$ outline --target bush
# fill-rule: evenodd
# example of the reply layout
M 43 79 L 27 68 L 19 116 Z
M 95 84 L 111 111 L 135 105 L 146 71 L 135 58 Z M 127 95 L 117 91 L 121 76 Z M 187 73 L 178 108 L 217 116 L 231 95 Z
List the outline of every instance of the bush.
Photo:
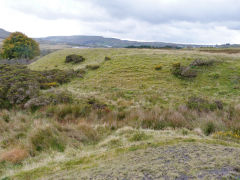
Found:
M 88 69 L 95 70 L 101 67 L 99 66 L 101 65 L 95 64 L 90 64 L 92 65 L 87 65 L 86 68 Z
M 212 60 L 205 60 L 197 59 L 193 61 L 190 65 L 191 66 L 209 66 L 214 65 L 212 64 L 216 61 Z
M 162 69 L 162 65 L 156 65 L 155 68 L 155 70 L 161 70 Z
M 86 117 L 90 112 L 90 106 L 86 104 L 63 104 L 61 105 L 55 106 L 51 106 L 47 109 L 47 113 L 50 117 L 51 116 L 55 117 L 58 121 L 63 122 L 66 120 L 69 121 L 76 120 L 76 118 L 82 117 Z
M 33 130 L 36 132 L 31 136 L 30 140 L 33 149 L 33 153 L 35 152 L 39 152 L 43 151 L 52 150 L 56 151 L 63 152 L 65 148 L 65 144 L 62 138 L 60 138 L 59 132 L 55 129 L 53 129 L 49 127 L 46 127 L 48 128 Z
M 42 83 L 41 85 L 41 89 L 49 89 L 50 88 L 59 86 L 60 85 L 56 82 L 50 82 L 48 83 Z
M 111 60 L 111 58 L 106 56 L 105 59 L 105 61 L 107 61 Z
M 215 124 L 212 122 L 206 122 L 208 123 L 204 124 L 203 129 L 204 134 L 208 136 L 213 133 L 215 132 L 216 128 Z
M 2 57 L 8 59 L 32 59 L 35 57 L 40 55 L 40 52 L 38 43 L 32 39 L 27 37 L 27 36 L 22 33 L 18 32 L 14 32 L 16 33 L 12 33 L 8 38 L 4 40 L 2 49 L 1 54 Z
M 83 56 L 82 56 L 74 54 L 66 56 L 65 64 L 66 63 L 74 63 L 75 64 L 80 63 L 86 60 L 85 59 Z
M 176 77 L 185 78 L 195 78 L 197 76 L 197 72 L 194 68 L 193 70 L 191 67 L 180 66 L 182 65 L 180 63 L 176 63 L 172 65 L 172 69 L 171 70 L 172 74 L 176 76 Z
M 48 91 L 38 97 L 30 99 L 26 104 L 25 102 L 24 108 L 33 110 L 33 111 L 41 107 L 52 104 L 53 105 L 55 105 L 65 103 L 71 103 L 73 101 L 71 93 L 64 91 Z
M 213 111 L 217 109 L 223 109 L 223 103 L 221 101 L 217 101 L 211 102 L 205 99 L 197 97 L 193 96 L 195 97 L 190 97 L 187 103 L 187 107 L 190 109 L 192 109 L 196 110 L 200 112 L 205 111 Z
M 73 71 L 64 71 L 58 70 L 42 71 L 40 72 L 36 71 L 32 71 L 25 66 L 19 65 L 0 65 L 0 108 L 9 108 L 17 105 L 22 106 L 31 99 L 39 97 L 40 89 L 48 89 L 70 81 L 74 77 L 78 74 Z

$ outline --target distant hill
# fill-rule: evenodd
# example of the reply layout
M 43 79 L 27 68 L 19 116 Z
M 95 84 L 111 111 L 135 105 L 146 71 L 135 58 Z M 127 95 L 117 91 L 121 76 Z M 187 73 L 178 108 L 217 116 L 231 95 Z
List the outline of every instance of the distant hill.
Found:
M 10 34 L 11 33 L 5 30 L 0 28 L 0 39 L 4 39 L 8 37 Z
M 40 43 L 59 44 L 65 44 L 73 46 L 77 46 L 94 47 L 112 47 L 117 48 L 135 46 L 144 46 L 163 47 L 185 47 L 189 46 L 189 45 L 179 44 L 170 43 L 158 42 L 142 42 L 134 41 L 122 40 L 115 38 L 107 38 L 99 36 L 84 36 L 78 35 L 76 36 L 52 36 L 44 38 L 37 38 L 36 40 Z M 191 47 L 199 47 L 196 45 L 190 45 Z
M 115 38 L 108 38 L 100 36 L 90 36 L 80 35 L 76 35 L 74 36 L 52 36 L 40 38 L 34 38 L 41 44 L 39 45 L 50 47 L 54 46 L 55 47 L 61 45 L 59 46 L 76 47 L 80 46 L 87 47 L 106 47 L 121 48 L 125 47 L 136 48 L 183 48 L 188 47 L 192 48 L 197 47 L 239 47 L 239 45 L 235 45 L 227 44 L 216 46 L 201 45 L 185 44 L 170 43 L 160 42 L 143 42 L 135 41 L 123 40 Z M 10 32 L 0 28 L 0 44 L 1 46 L 1 41 L 10 35 Z

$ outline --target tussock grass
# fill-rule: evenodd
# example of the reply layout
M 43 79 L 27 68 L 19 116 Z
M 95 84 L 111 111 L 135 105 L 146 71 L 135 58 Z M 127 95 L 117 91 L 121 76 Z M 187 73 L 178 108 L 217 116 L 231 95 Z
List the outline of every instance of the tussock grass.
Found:
M 85 75 L 54 89 L 63 91 L 68 90 L 74 95 L 71 103 L 45 106 L 33 112 L 16 110 L 0 110 L 0 129 L 1 133 L 0 142 L 0 152 L 5 159 L 10 156 L 4 152 L 12 152 L 11 149 L 15 147 L 23 147 L 29 154 L 20 160 L 22 167 L 16 167 L 15 162 L 12 166 L 16 168 L 12 174 L 15 179 L 27 179 L 44 178 L 50 175 L 57 178 L 53 173 L 58 172 L 63 173 L 70 169 L 76 173 L 80 170 L 96 167 L 105 160 L 113 159 L 120 155 L 156 147 L 184 143 L 220 144 L 224 146 L 240 146 L 229 137 L 228 142 L 223 138 L 219 138 L 212 134 L 220 132 L 236 132 L 240 129 L 239 112 L 239 101 L 236 97 L 240 95 L 238 88 L 240 80 L 238 56 L 230 54 L 214 54 L 205 52 L 180 50 L 126 49 L 65 49 L 48 55 L 28 66 L 33 70 L 58 69 L 71 70 L 85 69 Z M 175 77 L 171 72 L 173 64 L 191 68 L 198 73 L 196 78 L 190 79 Z M 87 59 L 79 64 L 65 64 L 65 57 L 71 54 L 81 55 Z M 7 175 L 11 175 L 8 164 L 0 163 L 1 172 Z M 88 69 L 92 64 L 100 65 L 96 71 Z M 160 72 L 155 70 L 157 64 L 163 67 Z M 201 65 L 191 66 L 193 62 Z M 196 61 L 198 59 L 204 59 L 204 62 Z M 214 60 L 212 65 L 205 65 Z M 36 164 L 36 168 L 28 167 Z M 111 60 L 104 58 L 111 56 Z M 36 163 L 39 159 L 41 163 Z

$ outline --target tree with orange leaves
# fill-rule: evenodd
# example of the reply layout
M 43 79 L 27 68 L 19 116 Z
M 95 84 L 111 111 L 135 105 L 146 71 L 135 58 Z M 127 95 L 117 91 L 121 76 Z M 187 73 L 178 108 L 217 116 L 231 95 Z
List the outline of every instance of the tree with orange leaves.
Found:
M 4 58 L 9 59 L 32 59 L 40 54 L 39 46 L 37 42 L 34 40 L 28 37 L 22 33 L 20 32 L 13 32 L 15 33 L 11 33 L 9 37 L 4 40 L 3 45 L 1 52 L 1 56 Z

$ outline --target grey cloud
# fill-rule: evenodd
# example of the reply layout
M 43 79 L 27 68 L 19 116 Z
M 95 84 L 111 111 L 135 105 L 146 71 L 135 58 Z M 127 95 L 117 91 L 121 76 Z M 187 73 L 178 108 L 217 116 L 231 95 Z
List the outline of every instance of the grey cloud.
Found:
M 238 0 L 175 0 L 123 0 L 105 1 L 91 0 L 103 8 L 112 16 L 119 19 L 131 17 L 139 20 L 143 20 L 154 24 L 159 23 L 163 23 L 171 21 L 180 21 L 203 22 L 221 22 L 230 20 L 233 21 L 240 21 L 240 1 Z
M 81 28 L 83 33 L 87 34 L 117 37 L 125 39 L 129 39 L 153 41 L 182 42 L 183 43 L 217 43 L 233 42 L 240 41 L 240 0 L 50 0 L 23 0 L 19 1 L 11 0 L 1 0 L 10 8 L 31 16 L 33 15 L 45 21 L 53 20 L 50 22 L 61 21 L 67 22 L 71 21 L 78 25 L 68 28 Z M 68 24 L 63 24 L 63 26 L 68 26 Z
M 240 0 L 64 0 L 58 1 L 54 0 L 50 1 L 43 0 L 41 1 L 35 0 L 29 1 L 25 0 L 19 1 L 13 1 L 9 0 L 8 4 L 12 7 L 21 11 L 28 12 L 42 18 L 51 19 L 65 18 L 87 20 L 98 20 L 100 21 L 106 19 L 123 19 L 132 18 L 141 21 L 146 21 L 150 23 L 157 24 L 173 21 L 209 22 L 240 21 Z

